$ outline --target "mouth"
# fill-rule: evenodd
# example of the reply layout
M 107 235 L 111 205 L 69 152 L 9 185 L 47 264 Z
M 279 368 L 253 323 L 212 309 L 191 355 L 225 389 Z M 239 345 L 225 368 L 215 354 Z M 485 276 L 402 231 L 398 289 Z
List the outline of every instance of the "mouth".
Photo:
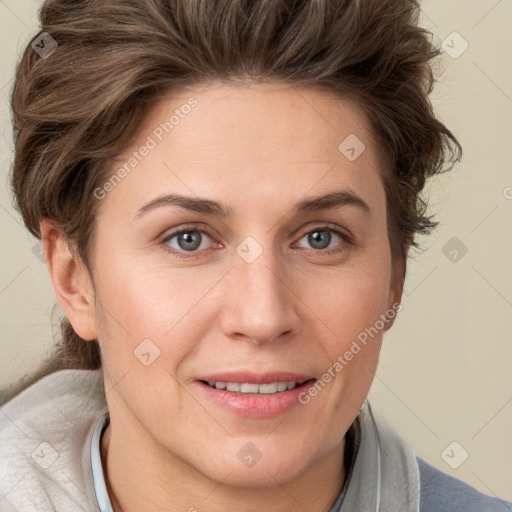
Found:
M 218 374 L 206 376 L 196 381 L 202 394 L 209 403 L 240 416 L 251 418 L 271 418 L 281 415 L 300 404 L 299 396 L 307 390 L 317 379 L 310 376 L 282 372 L 262 375 L 243 373 Z

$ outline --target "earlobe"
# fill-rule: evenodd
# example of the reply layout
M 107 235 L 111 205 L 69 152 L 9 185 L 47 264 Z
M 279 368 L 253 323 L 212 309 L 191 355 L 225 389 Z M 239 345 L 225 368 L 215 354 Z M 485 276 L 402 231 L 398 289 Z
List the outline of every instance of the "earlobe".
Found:
M 94 291 L 90 277 L 86 267 L 78 255 L 73 253 L 63 232 L 55 223 L 48 219 L 43 219 L 40 224 L 41 241 L 46 264 L 54 290 L 60 305 L 77 334 L 85 340 L 97 339 L 94 305 Z

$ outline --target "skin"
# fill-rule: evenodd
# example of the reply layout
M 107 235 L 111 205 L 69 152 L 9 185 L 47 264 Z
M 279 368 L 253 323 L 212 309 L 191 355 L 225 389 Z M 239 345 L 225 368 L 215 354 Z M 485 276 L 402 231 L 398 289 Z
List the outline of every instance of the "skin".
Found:
M 111 422 L 101 443 L 104 471 L 114 510 L 219 511 L 227 510 L 310 511 L 327 511 L 339 492 L 345 477 L 342 467 L 345 433 L 357 415 L 367 395 L 378 361 L 383 334 L 392 324 L 392 320 L 306 405 L 299 405 L 277 418 L 246 418 L 213 404 L 198 391 L 197 376 L 236 369 L 260 372 L 282 369 L 320 378 L 350 347 L 354 339 L 401 299 L 402 281 L 394 275 L 386 224 L 386 201 L 379 168 L 379 155 L 366 117 L 356 103 L 315 90 L 268 83 L 236 85 L 216 83 L 163 97 L 148 114 L 135 143 L 111 166 L 114 172 L 162 121 L 193 96 L 199 103 L 135 168 L 100 201 L 90 275 L 54 223 L 46 219 L 40 225 L 49 272 L 60 304 L 78 334 L 85 339 L 98 339 L 102 352 L 105 387 Z M 166 192 L 214 199 L 233 211 L 227 218 L 187 210 L 175 205 L 152 209 L 134 220 L 140 207 Z M 368 204 L 369 213 L 352 205 L 295 215 L 292 210 L 297 201 L 348 188 Z M 308 235 L 328 223 L 354 237 L 351 244 L 332 232 L 326 249 L 315 246 Z M 351 133 L 366 144 L 366 150 L 351 163 L 337 147 Z M 249 264 L 235 250 L 247 236 L 253 236 L 264 252 Z M 202 239 L 200 248 L 187 252 L 180 237 L 162 241 L 184 225 Z M 147 337 L 160 349 L 160 355 L 147 367 L 133 352 Z M 261 452 L 261 459 L 248 469 L 236 454 L 249 441 Z M 190 223 L 206 227 L 210 235 L 196 233 Z M 166 246 L 189 257 L 181 258 L 164 250 Z M 325 250 L 340 249 L 329 256 Z

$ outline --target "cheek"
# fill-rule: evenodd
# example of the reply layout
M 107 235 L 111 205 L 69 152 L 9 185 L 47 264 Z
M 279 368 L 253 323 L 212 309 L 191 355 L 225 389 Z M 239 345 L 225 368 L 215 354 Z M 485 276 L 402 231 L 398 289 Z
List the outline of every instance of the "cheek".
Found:
M 154 322 L 155 317 L 166 318 L 161 316 L 162 310 L 173 311 L 168 302 L 168 296 L 172 294 L 173 283 L 166 283 L 165 279 L 147 265 L 140 264 L 134 264 L 120 255 L 114 255 L 119 257 L 109 260 L 108 264 L 98 269 L 98 294 L 106 307 L 103 313 L 107 315 L 109 323 L 114 323 L 117 330 L 127 334 L 148 337 L 159 334 L 158 330 L 163 328 Z
M 187 270 L 170 272 L 166 269 L 150 268 L 146 265 L 134 265 L 118 262 L 118 264 L 111 263 L 110 268 L 117 270 L 111 272 L 106 269 L 98 275 L 100 285 L 97 290 L 99 323 L 99 340 L 106 364 L 117 376 L 129 370 L 139 371 L 146 362 L 155 361 L 151 365 L 152 369 L 161 366 L 174 374 L 183 359 L 191 354 L 197 349 L 195 341 L 202 338 L 207 325 L 211 325 L 211 319 L 206 321 L 208 313 L 206 300 L 202 300 L 218 279 L 212 272 L 206 279 L 191 279 L 191 271 Z
M 357 271 L 340 271 L 325 283 L 321 290 L 316 287 L 311 290 L 307 303 L 312 305 L 311 309 L 325 324 L 329 337 L 336 339 L 342 344 L 341 349 L 351 339 L 356 337 L 367 328 L 374 326 L 379 319 L 381 314 L 385 313 L 388 307 L 390 270 L 382 266 L 378 265 L 373 267 L 368 266 Z
M 322 332 L 327 334 L 322 338 L 323 352 L 328 355 L 323 362 L 324 381 L 332 392 L 328 399 L 333 410 L 346 412 L 347 408 L 358 407 L 364 399 L 371 384 L 378 362 L 383 335 L 395 311 L 388 311 L 390 270 L 384 253 L 382 258 L 376 258 L 362 268 L 352 271 L 345 270 L 337 272 L 321 290 L 312 291 L 307 301 L 315 306 L 312 309 L 315 315 L 322 320 Z M 381 320 L 387 312 L 390 318 L 386 321 Z

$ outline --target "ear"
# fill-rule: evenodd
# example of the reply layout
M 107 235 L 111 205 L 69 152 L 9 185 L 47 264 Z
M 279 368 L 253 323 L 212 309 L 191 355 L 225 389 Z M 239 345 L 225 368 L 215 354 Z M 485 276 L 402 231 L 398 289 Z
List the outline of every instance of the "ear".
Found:
M 394 324 L 398 310 L 399 312 L 398 305 L 401 304 L 405 274 L 406 263 L 410 247 L 408 245 L 405 250 L 405 255 L 403 264 L 396 265 L 392 272 L 392 278 L 388 300 L 388 310 L 392 310 L 396 313 L 390 320 L 385 330 L 389 330 Z
M 94 288 L 87 269 L 79 256 L 73 253 L 63 232 L 55 223 L 48 219 L 43 219 L 40 224 L 41 242 L 48 272 L 59 303 L 77 334 L 85 340 L 92 340 L 97 338 L 94 304 Z

